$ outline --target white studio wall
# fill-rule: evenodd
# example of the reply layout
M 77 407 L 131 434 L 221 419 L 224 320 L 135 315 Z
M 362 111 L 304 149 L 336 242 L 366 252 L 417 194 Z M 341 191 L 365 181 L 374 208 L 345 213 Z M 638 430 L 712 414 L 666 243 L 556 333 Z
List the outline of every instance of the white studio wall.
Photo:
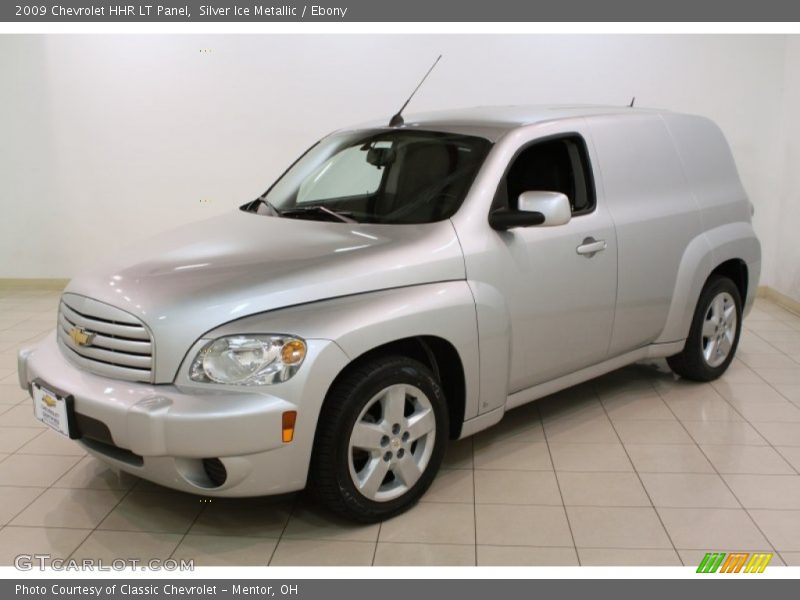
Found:
M 635 94 L 637 104 L 707 115 L 721 126 L 731 143 L 744 184 L 756 206 L 756 226 L 765 249 L 764 282 L 800 301 L 800 242 L 792 229 L 800 220 L 798 204 L 798 118 L 794 109 L 800 102 L 800 42 L 783 36 L 734 36 L 390 35 L 282 36 L 278 35 L 74 36 L 3 36 L 0 40 L 0 203 L 0 278 L 66 278 L 91 264 L 95 257 L 182 223 L 235 208 L 262 192 L 300 152 L 333 128 L 393 114 L 438 53 L 445 57 L 407 112 L 488 104 L 587 103 L 627 104 Z
M 800 105 L 800 37 L 794 36 L 787 41 L 781 130 L 783 138 L 780 145 L 784 148 L 783 161 L 778 172 L 772 172 L 781 180 L 781 187 L 778 195 L 773 203 L 774 209 L 770 231 L 776 231 L 775 255 L 770 262 L 774 267 L 774 275 L 770 284 L 780 292 L 800 302 L 800 114 L 797 109 Z

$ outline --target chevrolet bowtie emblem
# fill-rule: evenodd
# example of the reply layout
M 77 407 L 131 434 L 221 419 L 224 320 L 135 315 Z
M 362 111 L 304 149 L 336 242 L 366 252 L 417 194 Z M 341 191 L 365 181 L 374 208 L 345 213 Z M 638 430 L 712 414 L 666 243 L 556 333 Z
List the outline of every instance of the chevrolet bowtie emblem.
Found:
M 56 403 L 56 402 L 52 397 L 48 395 L 44 395 L 42 399 L 45 404 L 49 407 L 51 408 L 55 407 Z
M 70 337 L 74 343 L 80 346 L 85 346 L 90 345 L 95 335 L 94 333 L 90 333 L 79 327 L 73 327 L 69 332 Z

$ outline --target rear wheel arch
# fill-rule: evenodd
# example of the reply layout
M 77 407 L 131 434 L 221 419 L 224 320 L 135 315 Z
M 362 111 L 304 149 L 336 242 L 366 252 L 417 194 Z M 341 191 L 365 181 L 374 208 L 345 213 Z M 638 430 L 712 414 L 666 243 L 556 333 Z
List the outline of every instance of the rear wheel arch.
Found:
M 716 266 L 711 272 L 706 279 L 706 284 L 712 277 L 719 276 L 724 276 L 733 281 L 739 291 L 740 297 L 743 303 L 746 301 L 749 283 L 749 275 L 747 263 L 740 258 L 734 258 L 725 261 Z

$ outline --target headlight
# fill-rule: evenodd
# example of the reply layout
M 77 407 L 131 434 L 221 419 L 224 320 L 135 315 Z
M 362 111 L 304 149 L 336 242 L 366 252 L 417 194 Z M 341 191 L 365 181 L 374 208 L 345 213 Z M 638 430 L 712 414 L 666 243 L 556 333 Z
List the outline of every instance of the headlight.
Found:
M 190 371 L 190 379 L 199 382 L 238 385 L 262 385 L 283 382 L 292 377 L 300 367 L 306 355 L 306 345 L 304 341 L 296 337 L 273 335 L 237 335 L 218 338 L 211 341 L 202 348 L 194 359 Z

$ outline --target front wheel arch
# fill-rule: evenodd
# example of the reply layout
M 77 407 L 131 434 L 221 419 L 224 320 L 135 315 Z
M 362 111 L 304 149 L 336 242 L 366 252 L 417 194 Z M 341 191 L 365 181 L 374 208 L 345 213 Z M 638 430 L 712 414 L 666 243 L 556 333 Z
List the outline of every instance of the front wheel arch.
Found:
M 344 377 L 363 362 L 379 356 L 403 356 L 420 362 L 433 372 L 445 395 L 449 416 L 449 439 L 456 439 L 460 437 L 466 411 L 466 378 L 462 359 L 454 345 L 443 337 L 428 335 L 421 335 L 390 341 L 370 349 L 356 357 L 340 371 L 329 387 L 328 392 Z

